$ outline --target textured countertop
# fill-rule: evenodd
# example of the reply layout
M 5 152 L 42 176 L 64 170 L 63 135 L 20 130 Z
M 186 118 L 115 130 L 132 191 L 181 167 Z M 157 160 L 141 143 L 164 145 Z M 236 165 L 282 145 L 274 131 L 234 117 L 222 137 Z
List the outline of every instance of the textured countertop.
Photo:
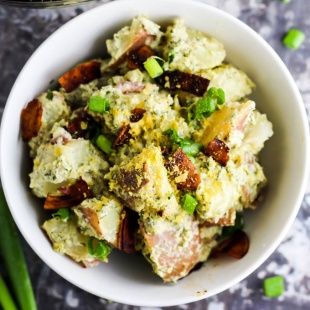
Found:
M 166 308 L 175 310 L 180 309 L 236 310 L 257 309 L 271 310 L 278 309 L 288 310 L 295 309 L 310 309 L 310 186 L 308 186 L 300 211 L 286 237 L 277 249 L 261 267 L 243 281 L 224 292 L 208 299 L 191 304 Z M 292 0 L 287 5 L 278 0 L 199 0 L 217 7 L 239 18 L 260 34 L 277 52 L 289 69 L 302 95 L 307 112 L 310 120 L 310 0 Z M 106 2 L 102 0 L 87 4 L 59 9 L 40 10 L 0 6 L 0 118 L 11 88 L 19 72 L 27 60 L 34 51 L 44 40 L 64 23 L 82 12 Z M 38 257 L 22 238 L 24 249 L 30 272 L 39 310 L 83 309 L 109 309 L 131 310 L 144 308 L 128 306 L 98 298 L 79 289 L 60 277 L 43 262 Z M 276 274 L 285 277 L 285 293 L 280 297 L 271 299 L 264 297 L 262 286 L 264 278 Z M 300 49 L 294 51 L 282 46 L 281 39 L 285 32 L 292 27 L 296 27 L 306 32 L 306 40 Z

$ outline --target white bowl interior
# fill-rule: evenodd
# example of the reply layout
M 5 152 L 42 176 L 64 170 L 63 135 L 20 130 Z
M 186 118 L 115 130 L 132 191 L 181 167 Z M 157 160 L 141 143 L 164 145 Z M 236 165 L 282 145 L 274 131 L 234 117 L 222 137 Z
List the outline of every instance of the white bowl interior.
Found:
M 43 43 L 28 61 L 15 83 L 8 100 L 3 116 L 1 132 L 1 174 L 4 190 L 13 216 L 22 234 L 33 249 L 50 267 L 67 280 L 87 291 L 101 297 L 128 304 L 146 306 L 167 306 L 192 302 L 221 292 L 249 275 L 275 250 L 294 219 L 299 208 L 308 178 L 309 165 L 307 161 L 309 144 L 308 129 L 303 103 L 292 78 L 278 56 L 256 33 L 236 19 L 217 9 L 194 1 L 155 0 L 157 1 L 129 0 L 114 2 L 98 7 L 79 16 L 62 27 Z M 55 80 L 63 73 L 77 63 L 95 56 L 105 55 L 105 40 L 123 25 L 128 24 L 136 14 L 147 14 L 154 22 L 165 23 L 177 17 L 183 17 L 188 26 L 201 30 L 224 43 L 229 59 L 234 65 L 244 70 L 257 83 L 257 88 L 253 96 L 259 109 L 267 115 L 274 125 L 275 134 L 267 143 L 261 158 L 269 183 L 265 201 L 256 211 L 246 212 L 246 229 L 251 241 L 249 253 L 241 260 L 226 259 L 210 260 L 205 266 L 174 285 L 163 284 L 157 276 L 153 275 L 150 266 L 140 257 L 127 255 L 116 251 L 110 256 L 109 263 L 85 270 L 69 259 L 54 252 L 49 241 L 40 227 L 44 218 L 42 201 L 34 198 L 28 188 L 28 174 L 30 170 L 30 162 L 20 136 L 20 112 L 25 105 L 42 91 L 48 88 L 51 81 Z

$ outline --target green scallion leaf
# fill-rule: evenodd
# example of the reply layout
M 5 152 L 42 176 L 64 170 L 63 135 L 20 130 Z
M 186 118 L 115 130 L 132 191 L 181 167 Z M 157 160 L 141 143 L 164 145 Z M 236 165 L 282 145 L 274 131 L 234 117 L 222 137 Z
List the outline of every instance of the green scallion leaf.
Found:
M 225 94 L 223 90 L 224 89 L 218 88 L 217 104 L 220 105 L 224 104 L 225 102 Z
M 172 143 L 178 144 L 180 141 L 180 139 L 177 132 L 174 128 L 170 129 L 169 129 L 162 133 L 165 135 L 169 136 L 170 139 Z
M 264 280 L 264 291 L 266 296 L 269 297 L 276 297 L 282 295 L 284 291 L 284 280 L 282 276 L 273 276 L 275 277 L 271 277 Z
M 101 259 L 105 259 L 110 252 L 110 249 L 104 241 L 96 239 L 97 238 L 91 237 L 90 237 L 88 241 L 88 250 L 91 255 L 97 258 Z M 94 248 L 94 244 L 95 242 L 95 246 Z
M 53 91 L 49 89 L 48 90 L 46 96 L 47 99 L 52 100 L 53 100 L 53 95 L 54 97 L 53 92 Z
M 1 305 L 4 310 L 17 310 L 17 308 L 11 295 L 9 290 L 6 285 L 3 279 L 0 274 L 0 307 Z
M 88 109 L 91 111 L 96 112 L 102 113 L 102 114 L 107 112 L 110 108 L 110 106 L 109 102 L 107 98 L 95 97 L 91 97 L 89 101 Z
M 111 153 L 112 147 L 112 143 L 108 138 L 101 134 L 101 135 L 98 136 L 95 143 L 103 152 L 109 155 Z
M 175 54 L 175 50 L 171 49 L 168 53 L 167 60 L 168 64 L 169 64 L 173 61 Z
M 186 210 L 190 215 L 194 215 L 193 214 L 198 203 L 198 202 L 194 197 L 189 194 L 185 194 L 182 199 L 183 205 L 184 210 Z
M 301 45 L 305 39 L 305 33 L 298 29 L 290 29 L 285 36 L 283 40 L 283 44 L 288 47 L 292 49 L 298 49 Z
M 186 139 L 181 139 L 180 144 L 181 149 L 182 149 L 185 154 L 192 157 L 197 155 L 203 148 L 203 147 L 202 143 L 196 142 L 192 141 L 194 140 Z
M 62 221 L 67 222 L 70 218 L 70 209 L 68 208 L 62 208 L 60 209 L 56 212 L 51 215 L 54 217 L 60 217 Z
M 195 115 L 195 119 L 200 120 L 198 119 L 202 119 L 205 116 L 210 116 L 215 110 L 217 106 L 216 103 L 216 99 L 212 97 L 204 97 L 206 98 L 201 98 L 197 101 L 196 106 Z
M 158 62 L 154 57 L 149 57 L 144 63 L 144 67 L 151 77 L 151 78 L 155 78 L 159 76 L 164 72 L 162 68 Z

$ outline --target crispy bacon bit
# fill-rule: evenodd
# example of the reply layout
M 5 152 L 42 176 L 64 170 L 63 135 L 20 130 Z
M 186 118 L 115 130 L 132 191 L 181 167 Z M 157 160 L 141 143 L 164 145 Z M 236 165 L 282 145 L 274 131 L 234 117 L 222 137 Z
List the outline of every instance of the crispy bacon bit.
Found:
M 22 110 L 21 115 L 21 125 L 22 137 L 23 141 L 27 142 L 31 140 L 32 138 L 37 136 L 40 128 L 41 126 L 41 121 L 43 112 L 42 105 L 37 98 L 28 103 L 27 107 Z
M 87 134 L 89 129 L 88 126 L 88 120 L 85 116 L 85 118 L 81 117 L 77 117 L 71 121 L 67 127 L 67 131 L 75 138 L 81 137 L 85 137 Z
M 244 257 L 247 253 L 249 249 L 249 239 L 246 233 L 241 230 L 237 230 L 232 236 L 227 239 L 224 240 L 217 245 L 217 247 L 213 249 L 211 255 L 213 256 L 217 256 L 222 253 L 225 253 L 237 259 L 240 259 Z
M 100 69 L 101 64 L 97 61 L 90 61 L 79 65 L 76 67 L 72 69 L 59 78 L 58 81 L 60 84 L 68 93 L 72 91 L 77 88 L 80 84 L 86 84 L 90 82 L 95 79 L 100 78 L 101 74 Z
M 195 191 L 201 182 L 200 175 L 196 173 L 196 169 L 194 165 L 188 156 L 179 148 L 174 153 L 171 157 L 169 157 L 165 163 L 166 169 L 173 173 L 176 181 L 178 188 Z
M 138 227 L 138 218 L 139 218 L 137 213 L 128 208 L 125 208 L 122 213 L 121 217 L 120 228 L 119 228 L 117 244 L 118 249 L 125 251 L 125 252 L 130 254 L 135 252 L 135 232 L 137 231 Z
M 169 150 L 167 146 L 161 146 L 161 152 L 164 157 L 165 157 L 169 155 Z
M 90 208 L 81 208 L 83 214 L 87 219 L 90 224 L 95 230 L 99 235 L 102 235 L 102 231 L 100 226 L 98 216 L 95 210 Z
M 94 197 L 94 195 L 92 191 L 87 184 L 83 179 L 78 179 L 74 185 L 63 186 L 58 189 L 62 194 L 61 196 L 48 195 L 45 201 L 44 205 L 44 209 L 49 210 L 56 210 L 62 208 L 72 207 L 80 204 L 83 200 Z
M 114 63 L 110 65 L 110 69 L 114 70 L 118 68 L 118 67 L 127 57 L 130 53 L 136 50 L 145 44 L 147 40 L 151 40 L 154 39 L 154 36 L 148 33 L 143 29 L 141 29 L 135 36 L 131 42 L 132 42 L 131 45 L 128 46 L 124 52 Z
M 126 81 L 122 81 L 117 84 L 117 88 L 124 94 L 136 93 L 140 93 L 145 87 L 145 84 L 141 82 L 134 82 Z
M 210 80 L 197 75 L 192 74 L 179 71 L 165 71 L 162 75 L 155 79 L 158 84 L 165 88 L 169 89 L 173 91 L 177 90 L 181 90 L 198 96 L 202 96 L 206 90 L 210 82 Z
M 145 178 L 144 173 L 146 172 L 147 168 L 146 162 L 145 164 L 144 162 L 143 169 L 137 169 L 129 171 L 126 171 L 122 169 L 120 169 L 120 173 L 118 176 L 118 180 L 119 184 L 130 192 L 136 193 L 137 192 L 144 186 L 149 182 L 149 180 Z
M 141 71 L 144 70 L 144 62 L 150 57 L 155 55 L 155 53 L 153 50 L 153 49 L 146 45 L 144 45 L 132 52 L 128 55 L 127 67 L 130 69 L 140 69 Z
M 126 140 L 130 138 L 130 135 L 129 130 L 131 129 L 129 124 L 127 124 L 122 127 L 120 132 L 118 136 L 114 142 L 113 145 L 113 147 L 115 147 L 123 145 L 126 141 Z
M 209 142 L 203 153 L 208 156 L 212 156 L 213 159 L 221 165 L 224 166 L 226 166 L 229 159 L 229 147 L 222 141 L 216 138 L 215 138 L 210 142 Z
M 131 122 L 137 122 L 142 119 L 144 114 L 147 111 L 144 109 L 140 108 L 136 108 L 131 111 L 130 123 Z

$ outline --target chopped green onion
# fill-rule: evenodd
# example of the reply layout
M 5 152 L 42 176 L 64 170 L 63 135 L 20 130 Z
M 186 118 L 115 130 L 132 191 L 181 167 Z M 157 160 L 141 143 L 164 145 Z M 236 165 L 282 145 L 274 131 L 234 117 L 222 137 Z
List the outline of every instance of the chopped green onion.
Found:
M 195 158 L 192 156 L 188 156 L 192 163 L 195 164 L 196 162 Z
M 198 203 L 198 201 L 193 197 L 189 194 L 185 194 L 183 197 L 183 206 L 184 210 L 188 212 L 192 216 Z
M 56 212 L 52 214 L 53 217 L 57 217 L 57 216 L 61 218 L 62 221 L 67 222 L 70 218 L 70 209 L 68 208 L 62 208 L 60 209 Z
M 175 50 L 171 49 L 171 51 L 170 49 L 168 53 L 167 60 L 168 64 L 169 64 L 173 61 L 175 54 Z
M 4 310 L 17 310 L 17 308 L 14 302 L 6 285 L 3 279 L 0 274 L 0 307 L 1 305 Z
M 47 99 L 52 100 L 54 95 L 53 96 L 53 91 L 49 89 L 48 90 L 46 96 Z
M 109 110 L 110 106 L 109 102 L 107 98 L 95 97 L 91 97 L 89 101 L 88 109 L 91 111 L 96 112 L 102 113 L 102 114 L 107 112 Z
M 172 143 L 178 144 L 180 141 L 180 139 L 177 132 L 174 128 L 170 129 L 169 129 L 163 132 L 163 134 L 169 136 L 170 139 Z
M 202 143 L 196 142 L 192 141 L 194 140 L 186 139 L 181 139 L 180 144 L 181 148 L 186 155 L 191 156 L 196 156 L 203 148 L 203 147 Z
M 284 291 L 284 280 L 282 276 L 273 276 L 275 277 L 271 277 L 264 280 L 264 287 L 265 295 L 268 297 L 276 297 L 281 295 Z
M 209 116 L 215 111 L 216 107 L 216 99 L 212 97 L 205 97 L 207 98 L 202 98 L 197 101 L 196 105 L 195 118 L 199 120 L 200 119 L 204 116 Z
M 88 250 L 91 255 L 97 258 L 101 259 L 105 259 L 110 252 L 110 248 L 108 247 L 104 241 L 96 239 L 97 238 L 91 237 L 90 237 L 88 241 Z M 96 246 L 95 248 L 93 247 L 94 241 L 94 240 L 98 242 L 96 242 Z
M 158 62 L 154 57 L 149 57 L 144 63 L 144 67 L 151 77 L 151 78 L 155 78 L 159 76 L 164 72 L 162 68 Z
M 225 100 L 225 94 L 223 90 L 224 89 L 212 87 L 207 91 L 207 93 L 206 97 L 201 98 L 197 100 L 195 107 L 195 110 L 194 119 L 199 120 L 203 118 L 203 117 L 207 117 L 211 115 L 217 108 L 217 105 L 221 105 L 224 104 Z M 187 111 L 189 121 L 193 120 L 192 119 L 192 115 L 191 108 L 193 107 L 189 107 Z
M 305 39 L 305 35 L 301 30 L 295 29 L 290 29 L 285 36 L 283 40 L 283 44 L 288 47 L 292 49 L 298 49 L 301 45 Z
M 96 145 L 105 153 L 109 155 L 111 152 L 112 146 L 112 142 L 107 138 L 103 135 L 99 135 L 96 140 Z
M 224 104 L 225 102 L 225 94 L 223 90 L 224 89 L 218 88 L 217 91 L 218 91 L 217 104 L 220 105 Z

